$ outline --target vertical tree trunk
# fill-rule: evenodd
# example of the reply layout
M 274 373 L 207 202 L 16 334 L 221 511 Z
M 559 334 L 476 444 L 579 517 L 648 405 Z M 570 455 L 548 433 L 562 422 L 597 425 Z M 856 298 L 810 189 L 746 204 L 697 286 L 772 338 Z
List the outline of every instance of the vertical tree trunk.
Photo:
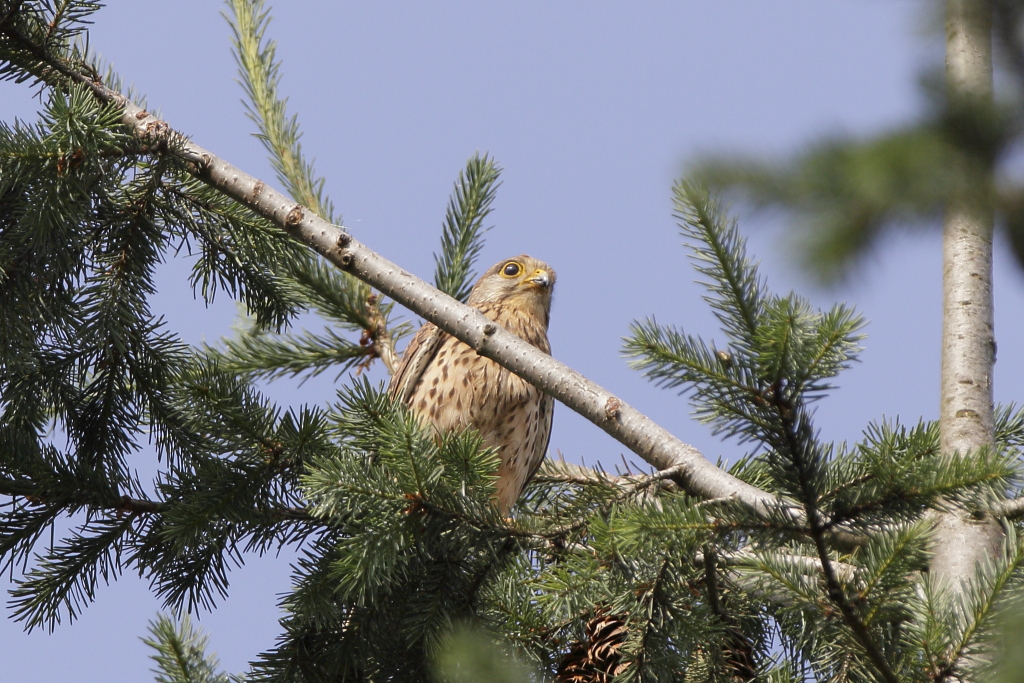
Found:
M 940 421 L 941 448 L 944 455 L 975 450 L 992 445 L 994 432 L 992 386 L 995 345 L 993 329 L 991 168 L 978 167 L 977 159 L 964 150 L 960 163 L 960 191 L 948 201 L 944 222 L 943 319 Z M 946 0 L 946 79 L 951 106 L 972 109 L 989 104 L 992 98 L 991 7 L 988 0 Z M 962 509 L 937 515 L 937 533 L 931 573 L 955 592 L 974 578 L 977 561 L 998 551 L 1002 536 L 1001 526 L 989 517 L 976 518 Z

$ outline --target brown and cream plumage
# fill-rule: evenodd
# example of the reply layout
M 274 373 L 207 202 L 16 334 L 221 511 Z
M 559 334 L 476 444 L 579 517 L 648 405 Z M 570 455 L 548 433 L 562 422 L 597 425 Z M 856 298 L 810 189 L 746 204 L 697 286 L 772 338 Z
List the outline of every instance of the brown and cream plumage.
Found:
M 500 460 L 496 494 L 497 506 L 506 515 L 544 459 L 549 440 L 554 406 L 552 398 L 517 376 L 428 322 L 415 335 L 391 381 L 389 391 L 409 406 L 420 418 L 441 431 L 477 429 L 485 445 L 497 449 Z M 499 262 L 484 273 L 474 287 L 467 302 L 495 322 L 546 353 L 550 353 L 547 331 L 555 273 L 547 264 L 525 255 Z

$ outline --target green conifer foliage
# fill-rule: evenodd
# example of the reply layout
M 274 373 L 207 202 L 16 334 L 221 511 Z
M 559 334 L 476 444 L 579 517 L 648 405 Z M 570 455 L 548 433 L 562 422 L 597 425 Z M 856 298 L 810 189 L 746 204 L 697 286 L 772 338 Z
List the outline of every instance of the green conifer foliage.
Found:
M 774 295 L 747 254 L 738 226 L 712 194 L 683 180 L 674 187 L 675 215 L 724 336 L 713 343 L 651 319 L 636 322 L 623 347 L 633 366 L 659 385 L 683 393 L 708 428 L 747 449 L 728 471 L 780 500 L 775 514 L 756 513 L 733 498 L 700 500 L 671 472 L 610 472 L 548 460 L 509 519 L 491 505 L 497 458 L 473 432 L 436 435 L 364 376 L 346 380 L 332 405 L 276 406 L 255 381 L 344 370 L 388 356 L 405 327 L 367 286 L 308 253 L 286 233 L 203 184 L 173 147 L 150 146 L 123 127 L 115 106 L 101 104 L 69 75 L 97 73 L 75 44 L 93 3 L 0 2 L 0 77 L 37 81 L 49 96 L 38 124 L 0 124 L 0 560 L 18 579 L 8 614 L 32 630 L 77 617 L 105 583 L 130 570 L 147 577 L 171 614 L 216 608 L 243 553 L 300 547 L 277 643 L 268 643 L 244 681 L 460 681 L 500 673 L 503 680 L 616 681 L 934 681 L 978 679 L 991 662 L 998 611 L 1020 605 L 1024 545 L 1009 521 L 1004 555 L 982 567 L 963 597 L 951 597 L 928 580 L 928 509 L 952 503 L 983 511 L 1016 486 L 1024 434 L 1024 410 L 1000 410 L 995 448 L 940 458 L 935 424 L 873 423 L 855 444 L 825 442 L 815 427 L 814 403 L 834 390 L 834 378 L 858 358 L 863 320 L 845 305 L 820 312 L 796 295 Z M 296 198 L 330 218 L 334 209 L 298 145 L 299 129 L 276 94 L 278 69 L 262 3 L 234 0 L 230 18 L 251 112 L 282 181 Z M 188 346 L 171 333 L 150 306 L 155 266 L 179 252 L 196 256 L 191 285 L 208 301 L 219 292 L 242 301 L 252 320 L 217 348 Z M 474 155 L 458 177 L 443 227 L 437 288 L 464 299 L 498 182 L 499 166 L 486 155 Z M 158 681 L 228 681 L 187 619 L 158 618 L 150 632 Z M 162 466 L 155 483 L 136 480 L 129 460 L 152 441 Z M 325 319 L 324 333 L 293 332 L 288 323 L 308 309 Z M 43 541 L 62 514 L 75 524 L 62 539 Z

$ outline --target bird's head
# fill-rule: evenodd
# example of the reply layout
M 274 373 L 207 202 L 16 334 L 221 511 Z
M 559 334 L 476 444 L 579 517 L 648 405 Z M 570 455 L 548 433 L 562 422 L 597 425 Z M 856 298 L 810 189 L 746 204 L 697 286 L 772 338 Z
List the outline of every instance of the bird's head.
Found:
M 547 324 L 556 276 L 555 271 L 545 263 L 525 254 L 498 262 L 484 273 L 473 288 L 468 301 L 469 305 L 497 304 L 521 306 L 531 310 Z

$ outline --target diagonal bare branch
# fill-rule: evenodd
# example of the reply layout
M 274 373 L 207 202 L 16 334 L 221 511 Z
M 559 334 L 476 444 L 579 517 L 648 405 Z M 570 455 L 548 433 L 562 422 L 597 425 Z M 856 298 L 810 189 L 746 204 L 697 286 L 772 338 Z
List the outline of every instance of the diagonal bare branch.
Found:
M 697 449 L 686 443 L 602 387 L 487 319 L 483 314 L 445 294 L 381 256 L 351 236 L 346 229 L 334 226 L 292 199 L 191 141 L 164 122 L 74 66 L 54 61 L 51 55 L 38 55 L 52 62 L 46 80 L 65 79 L 88 86 L 97 98 L 123 107 L 122 122 L 140 139 L 187 162 L 191 173 L 198 179 L 244 205 L 276 225 L 338 267 L 360 279 L 470 346 L 474 350 L 528 381 L 582 415 L 659 470 L 673 470 L 680 485 L 690 494 L 706 499 L 733 498 L 760 515 L 778 521 L 781 515 L 797 527 L 804 524 L 804 514 L 798 507 L 730 475 L 706 459 Z

